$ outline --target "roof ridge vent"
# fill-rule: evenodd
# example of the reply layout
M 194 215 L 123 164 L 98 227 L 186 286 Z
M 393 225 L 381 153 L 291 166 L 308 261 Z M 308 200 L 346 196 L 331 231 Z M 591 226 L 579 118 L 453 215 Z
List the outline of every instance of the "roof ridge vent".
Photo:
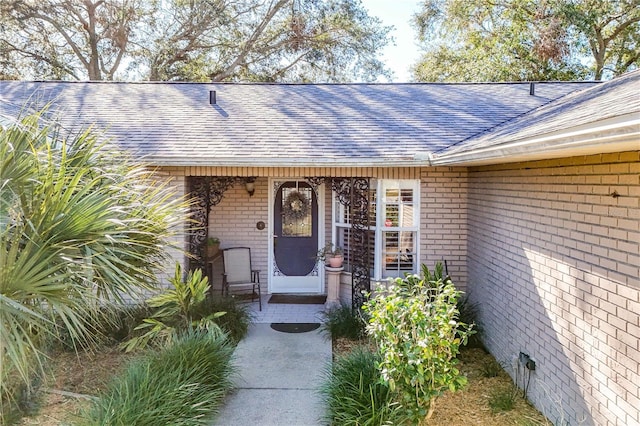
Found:
M 209 93 L 209 100 L 211 105 L 216 105 L 217 101 L 216 100 L 216 91 L 214 90 L 210 90 Z

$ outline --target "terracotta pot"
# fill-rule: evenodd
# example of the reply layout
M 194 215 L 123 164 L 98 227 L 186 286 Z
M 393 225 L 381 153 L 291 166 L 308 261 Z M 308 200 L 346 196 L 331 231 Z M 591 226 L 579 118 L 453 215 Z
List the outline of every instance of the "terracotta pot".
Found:
M 327 258 L 329 263 L 329 266 L 333 268 L 338 268 L 342 266 L 343 262 L 343 256 L 341 255 L 337 255 L 339 256 L 329 257 Z
M 219 244 L 216 244 L 212 245 L 208 245 L 207 248 L 207 256 L 208 258 L 212 258 L 216 256 L 218 254 L 219 250 Z

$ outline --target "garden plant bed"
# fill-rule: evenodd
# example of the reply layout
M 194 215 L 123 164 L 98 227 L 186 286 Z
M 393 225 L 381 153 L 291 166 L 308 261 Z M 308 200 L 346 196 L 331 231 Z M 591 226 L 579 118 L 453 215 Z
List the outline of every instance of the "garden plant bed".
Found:
M 107 382 L 120 372 L 135 355 L 127 354 L 116 348 L 104 348 L 99 352 L 92 353 L 88 352 L 57 352 L 51 355 L 51 362 L 48 367 L 49 377 L 40 390 L 35 400 L 34 415 L 22 418 L 18 425 L 23 426 L 31 425 L 48 426 L 71 425 L 75 415 L 81 409 L 88 406 L 90 400 L 85 397 L 94 397 L 105 388 Z
M 128 360 L 132 359 L 133 355 L 123 353 L 115 348 L 107 348 L 97 353 L 84 353 L 58 352 L 52 356 L 51 370 L 55 377 L 55 381 L 51 379 L 43 388 L 71 393 L 67 395 L 48 392 L 40 392 L 36 414 L 22 419 L 19 425 L 57 426 L 72 423 L 75 414 L 89 403 L 87 398 L 71 396 L 73 394 L 96 396 L 113 376 L 122 370 Z M 464 390 L 454 393 L 449 392 L 437 400 L 433 417 L 420 426 L 491 425 L 550 425 L 543 415 L 522 398 L 521 390 L 516 400 L 514 409 L 509 411 L 493 413 L 488 404 L 492 393 L 504 389 L 509 389 L 512 384 L 511 378 L 502 370 L 497 377 L 484 377 L 482 372 L 484 365 L 492 360 L 492 356 L 480 349 L 466 349 L 461 352 L 459 367 L 468 378 L 469 382 Z M 334 356 L 338 356 L 347 352 L 360 343 L 345 339 L 335 339 L 334 344 Z
M 494 360 L 492 355 L 481 349 L 462 349 L 460 356 L 458 367 L 468 379 L 468 385 L 462 390 L 454 393 L 448 392 L 437 400 L 435 410 L 431 418 L 422 422 L 420 426 L 447 426 L 468 425 L 495 426 L 499 425 L 528 426 L 541 425 L 550 426 L 551 424 L 540 412 L 523 398 L 521 389 L 515 399 L 514 409 L 507 411 L 493 413 L 489 405 L 489 401 L 493 393 L 512 388 L 512 381 L 509 375 L 503 370 L 495 377 L 484 377 L 483 370 L 485 365 Z M 342 338 L 333 341 L 334 357 L 345 354 L 356 346 L 365 343 Z

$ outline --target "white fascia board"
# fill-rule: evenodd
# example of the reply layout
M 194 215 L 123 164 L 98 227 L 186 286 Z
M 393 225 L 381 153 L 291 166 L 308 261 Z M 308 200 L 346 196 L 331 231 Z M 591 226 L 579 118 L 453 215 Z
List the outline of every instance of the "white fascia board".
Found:
M 145 162 L 151 165 L 158 166 L 166 166 L 235 167 L 421 167 L 429 165 L 429 161 L 422 159 L 369 159 L 364 158 L 348 159 L 287 158 L 278 158 L 270 159 L 245 157 L 241 159 L 237 158 L 210 158 L 202 157 L 198 158 L 190 157 L 156 158 L 149 156 L 144 158 Z
M 559 131 L 516 140 L 501 144 L 440 157 L 434 156 L 432 160 L 432 165 L 458 165 L 463 166 L 484 165 L 537 160 L 604 153 L 640 150 L 640 114 L 635 113 L 587 124 Z

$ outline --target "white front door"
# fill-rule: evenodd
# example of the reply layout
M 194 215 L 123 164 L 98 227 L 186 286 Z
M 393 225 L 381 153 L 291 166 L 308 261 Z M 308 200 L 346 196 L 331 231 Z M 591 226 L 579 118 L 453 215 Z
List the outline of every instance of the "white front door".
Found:
M 270 293 L 323 293 L 323 275 L 324 271 L 316 260 L 316 254 L 324 236 L 323 217 L 323 186 L 319 186 L 317 191 L 304 180 L 270 180 L 270 212 L 269 275 L 268 285 Z

